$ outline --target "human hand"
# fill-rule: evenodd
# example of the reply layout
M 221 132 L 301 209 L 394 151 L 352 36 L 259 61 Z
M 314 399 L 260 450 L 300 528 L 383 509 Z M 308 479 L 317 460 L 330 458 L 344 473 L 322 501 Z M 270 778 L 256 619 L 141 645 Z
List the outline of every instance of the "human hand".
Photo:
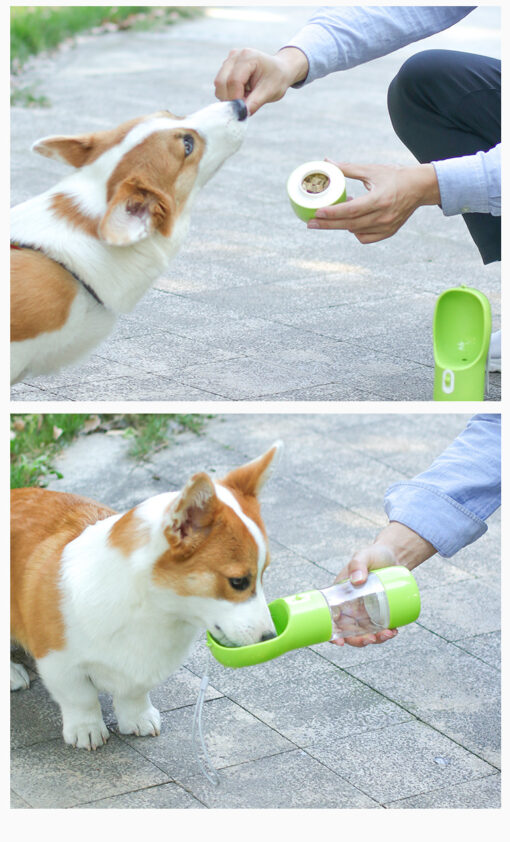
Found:
M 354 586 L 360 586 L 366 582 L 369 571 L 380 568 L 395 565 L 397 562 L 393 551 L 390 547 L 383 544 L 375 543 L 356 552 L 346 566 L 340 571 L 335 580 L 335 584 L 349 579 Z M 352 637 L 335 639 L 331 642 L 342 647 L 346 643 L 353 646 L 362 647 L 370 643 L 382 643 L 396 636 L 398 632 L 397 628 L 393 630 L 387 629 L 379 632 Z
M 391 521 L 377 536 L 375 543 L 356 552 L 346 566 L 340 571 L 335 580 L 336 583 L 349 579 L 355 587 L 365 584 L 369 571 L 393 565 L 399 565 L 404 566 L 411 570 L 436 553 L 436 548 L 429 542 L 413 530 L 398 521 Z M 342 647 L 346 643 L 353 646 L 362 647 L 370 643 L 382 643 L 398 635 L 398 629 L 388 629 L 372 634 L 363 635 L 356 637 L 340 638 L 331 642 Z
M 216 97 L 220 100 L 244 99 L 250 115 L 254 114 L 263 104 L 280 100 L 291 85 L 305 78 L 308 73 L 308 62 L 303 52 L 296 48 L 289 47 L 283 49 L 273 56 L 248 48 L 232 50 L 220 69 L 214 82 Z
M 373 243 L 393 236 L 419 206 L 440 204 L 440 194 L 435 169 L 431 163 L 404 167 L 389 165 L 362 165 L 347 163 L 336 163 L 345 176 L 362 181 L 368 193 L 362 196 L 342 203 L 319 209 L 314 219 L 308 221 L 308 229 L 332 229 L 347 230 L 354 234 L 360 243 L 365 244 Z

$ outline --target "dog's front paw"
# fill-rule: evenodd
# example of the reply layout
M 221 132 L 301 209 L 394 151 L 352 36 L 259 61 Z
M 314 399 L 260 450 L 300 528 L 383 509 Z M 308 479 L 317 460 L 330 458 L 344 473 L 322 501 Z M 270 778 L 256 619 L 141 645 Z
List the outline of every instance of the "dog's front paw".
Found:
M 106 743 L 110 735 L 108 730 L 102 718 L 101 719 L 88 722 L 72 723 L 64 723 L 63 735 L 66 743 L 78 748 L 84 748 L 88 750 L 95 750 Z
M 161 727 L 161 720 L 159 711 L 152 705 L 137 715 L 127 718 L 119 715 L 118 720 L 119 732 L 125 734 L 133 734 L 137 736 L 159 736 Z
M 10 688 L 12 692 L 21 689 L 27 689 L 30 685 L 30 678 L 25 668 L 22 664 L 15 662 L 11 662 L 10 667 Z

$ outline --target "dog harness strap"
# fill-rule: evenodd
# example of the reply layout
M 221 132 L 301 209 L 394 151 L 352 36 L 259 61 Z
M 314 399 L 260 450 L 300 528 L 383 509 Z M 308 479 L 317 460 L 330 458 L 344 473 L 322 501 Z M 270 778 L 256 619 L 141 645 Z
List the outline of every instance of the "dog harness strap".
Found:
M 45 255 L 63 268 L 92 296 L 99 305 L 105 307 L 104 303 L 97 294 L 94 289 L 61 261 L 46 254 L 42 248 L 30 244 L 26 244 L 18 241 L 11 241 L 10 248 L 16 250 L 29 249 L 38 251 Z

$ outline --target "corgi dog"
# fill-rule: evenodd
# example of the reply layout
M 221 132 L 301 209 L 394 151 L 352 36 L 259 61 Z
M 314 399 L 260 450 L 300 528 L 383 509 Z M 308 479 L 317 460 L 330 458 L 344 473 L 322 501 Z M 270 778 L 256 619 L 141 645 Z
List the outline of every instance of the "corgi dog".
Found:
M 276 634 L 263 592 L 262 577 L 270 558 L 257 495 L 270 474 L 281 445 L 279 441 L 261 457 L 234 470 L 215 483 L 205 472 L 194 475 L 180 492 L 169 492 L 152 497 L 122 515 L 93 500 L 71 494 L 36 488 L 14 489 L 11 501 L 11 638 L 34 657 L 41 679 L 62 710 L 64 742 L 91 751 L 104 744 L 109 737 L 98 699 L 98 690 L 112 694 L 120 733 L 156 736 L 160 731 L 160 717 L 148 693 L 182 664 L 199 632 L 209 628 L 223 645 L 242 645 L 269 639 Z M 21 664 L 11 662 L 11 690 L 29 687 L 29 675 Z
M 200 189 L 241 145 L 246 128 L 247 108 L 242 100 L 214 104 L 186 118 L 178 118 L 165 110 L 123 123 L 115 129 L 74 136 L 55 135 L 43 138 L 34 144 L 33 151 L 71 165 L 76 170 L 51 189 L 11 209 L 11 382 L 17 382 L 25 376 L 50 373 L 83 357 L 107 336 L 119 314 L 129 312 L 167 265 L 179 247 L 188 229 L 192 203 Z

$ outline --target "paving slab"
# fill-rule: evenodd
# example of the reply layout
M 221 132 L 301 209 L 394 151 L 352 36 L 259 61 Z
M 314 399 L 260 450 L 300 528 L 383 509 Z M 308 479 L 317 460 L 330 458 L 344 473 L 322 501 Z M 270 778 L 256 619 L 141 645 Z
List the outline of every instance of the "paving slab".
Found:
M 349 71 L 348 76 L 332 74 L 260 110 L 249 122 L 246 142 L 198 197 L 189 235 L 180 253 L 131 313 L 121 317 L 114 333 L 85 361 L 61 375 L 28 379 L 12 388 L 13 400 L 224 400 L 311 401 L 431 400 L 433 384 L 432 315 L 435 300 L 442 291 L 463 282 L 483 290 L 490 300 L 495 328 L 500 326 L 500 264 L 484 267 L 460 217 L 445 218 L 438 208 L 420 208 L 393 238 L 367 247 L 345 232 L 310 231 L 292 214 L 284 188 L 289 173 L 303 161 L 320 158 L 406 165 L 415 161 L 393 133 L 386 107 L 386 88 L 406 58 L 422 49 L 449 48 L 500 55 L 500 15 L 497 7 L 479 7 L 467 18 L 445 32 Z M 179 23 L 162 31 L 126 31 L 79 38 L 74 46 L 30 61 L 22 75 L 23 84 L 32 84 L 51 101 L 49 108 L 12 108 L 12 203 L 17 203 L 54 184 L 64 171 L 58 163 L 30 154 L 30 145 L 43 135 L 104 129 L 132 117 L 166 107 L 182 115 L 214 102 L 213 79 L 231 47 L 246 45 L 273 53 L 297 31 L 311 13 L 307 6 L 206 9 L 203 18 Z M 500 398 L 500 376 L 491 377 L 490 399 Z M 352 180 L 348 189 L 359 196 L 364 188 Z
M 132 791 L 141 787 L 167 782 L 170 777 L 112 734 L 107 744 L 95 752 L 89 752 L 66 745 L 61 738 L 55 741 L 43 742 L 26 748 L 18 749 L 12 754 L 11 769 L 11 785 L 16 793 L 33 807 L 56 808 L 71 807 L 99 798 Z
M 78 805 L 83 809 L 113 809 L 117 810 L 132 809 L 205 809 L 206 806 L 176 783 L 167 783 L 151 786 L 145 789 L 106 798 L 101 798 L 92 802 Z
M 473 655 L 484 661 L 496 669 L 501 670 L 501 631 L 472 636 L 462 639 L 456 640 L 456 645 Z
M 370 791 L 380 804 L 385 805 L 392 801 L 418 794 L 424 791 L 460 782 L 491 773 L 491 766 L 450 741 L 436 731 L 420 722 L 412 721 L 341 739 L 332 740 L 308 748 L 308 752 L 364 792 Z
M 404 653 L 394 650 L 391 654 L 391 670 L 386 656 L 374 663 L 347 668 L 347 671 L 384 695 L 388 694 L 392 699 L 414 715 L 484 759 L 498 769 L 501 763 L 499 735 L 500 723 L 500 673 L 480 660 L 468 655 L 455 646 L 435 636 L 428 649 L 420 648 L 420 670 L 416 669 L 410 656 L 412 647 Z
M 497 632 L 501 626 L 499 604 L 500 585 L 473 579 L 468 579 L 435 589 L 423 590 L 420 621 L 422 625 L 442 638 L 452 642 L 474 634 Z M 462 612 L 458 612 L 458 605 L 462 605 Z
M 263 757 L 288 751 L 296 746 L 241 706 L 229 699 L 219 698 L 205 703 L 202 716 L 204 732 L 207 736 L 206 745 L 212 763 L 217 770 L 228 766 L 236 766 Z M 181 782 L 190 776 L 199 775 L 201 771 L 192 741 L 192 726 L 194 709 L 191 705 L 163 713 L 161 734 L 159 738 L 123 736 L 125 742 L 173 779 Z M 203 760 L 203 753 L 197 741 L 198 756 Z
M 430 792 L 393 802 L 389 802 L 387 806 L 394 809 L 464 809 L 474 810 L 487 809 L 499 809 L 501 805 L 501 777 L 498 773 L 486 777 L 478 778 L 453 786 L 447 786 Z
M 41 680 L 39 678 L 32 680 L 29 688 L 25 690 L 19 690 L 13 693 L 11 709 L 11 749 L 24 748 L 52 739 L 61 738 L 62 732 L 62 721 L 59 707 L 49 695 Z
M 212 787 L 203 776 L 184 779 L 183 785 L 210 808 L 237 809 L 245 808 L 256 809 L 313 809 L 320 808 L 373 809 L 379 806 L 376 801 L 366 796 L 356 787 L 330 771 L 303 751 L 294 750 L 222 770 L 219 787 Z
M 312 651 L 302 650 L 288 653 L 282 658 L 242 670 L 228 669 L 212 662 L 206 646 L 198 643 L 186 665 L 199 675 L 208 670 L 212 684 L 229 698 L 250 711 L 258 718 L 300 747 L 305 747 L 321 739 L 382 727 L 411 719 L 412 714 L 333 665 Z M 313 694 L 313 706 L 303 705 L 303 700 Z

